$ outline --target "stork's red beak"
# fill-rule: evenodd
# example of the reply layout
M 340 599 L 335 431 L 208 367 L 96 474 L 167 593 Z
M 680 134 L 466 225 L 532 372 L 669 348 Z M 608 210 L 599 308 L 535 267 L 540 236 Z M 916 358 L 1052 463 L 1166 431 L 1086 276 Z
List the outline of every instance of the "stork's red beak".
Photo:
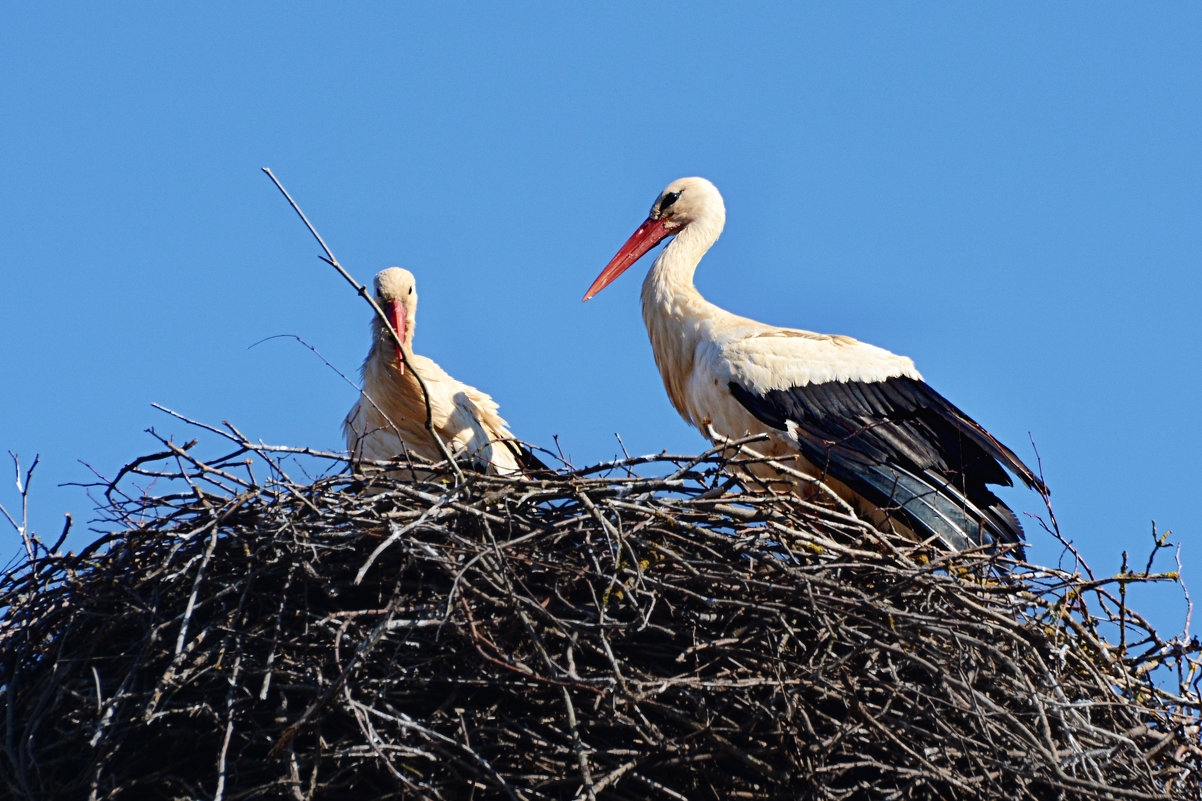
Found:
M 675 232 L 666 227 L 667 218 L 656 219 L 648 218 L 627 241 L 595 280 L 583 297 L 583 301 L 587 301 L 603 289 L 662 240 Z
M 399 301 L 390 301 L 385 305 L 384 310 L 390 324 L 395 331 L 399 339 L 403 343 L 406 337 L 407 319 L 406 313 L 403 303 Z M 400 346 L 396 346 L 396 350 L 398 366 L 398 373 L 403 374 L 405 362 Z

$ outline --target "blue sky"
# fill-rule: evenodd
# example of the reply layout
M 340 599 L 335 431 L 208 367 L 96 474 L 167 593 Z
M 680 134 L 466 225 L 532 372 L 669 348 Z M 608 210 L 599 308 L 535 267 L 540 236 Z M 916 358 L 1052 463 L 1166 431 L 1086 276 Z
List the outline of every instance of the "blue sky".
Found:
M 225 3 L 24 4 L 6 9 L 1 27 L 0 239 L 7 264 L 0 301 L 0 448 L 40 462 L 32 493 L 34 527 L 51 540 L 70 511 L 82 546 L 91 503 L 81 489 L 58 485 L 90 480 L 84 461 L 106 475 L 156 447 L 144 428 L 190 440 L 197 433 L 150 407 L 152 403 L 277 444 L 334 449 L 355 390 L 303 346 L 278 334 L 299 335 L 351 377 L 366 352 L 368 309 L 331 269 L 259 167 L 270 166 L 308 212 L 342 263 L 363 282 L 393 263 L 415 272 L 421 294 L 416 349 L 494 396 L 519 437 L 550 448 L 557 437 L 578 466 L 616 456 L 618 432 L 630 452 L 697 452 L 704 442 L 667 403 L 638 312 L 642 264 L 585 306 L 579 298 L 671 179 L 708 176 L 726 197 L 728 229 L 698 270 L 697 285 L 714 303 L 769 323 L 847 334 L 913 357 L 930 383 L 1031 462 L 1036 442 L 1062 528 L 1100 572 L 1117 570 L 1122 549 L 1146 554 L 1153 520 L 1181 543 L 1187 581 L 1202 588 L 1197 407 L 1202 334 L 1198 269 L 1202 262 L 1202 7 L 1190 4 L 791 4 L 778 6 L 605 4 Z M 1030 525 L 1034 558 L 1054 562 L 1059 550 Z M 1034 494 L 1006 495 L 1018 511 L 1041 511 Z M 12 509 L 18 498 L 6 463 L 0 501 Z M 1181 605 L 1165 608 L 1162 627 L 1179 628 Z M 16 535 L 1 530 L 0 553 L 19 552 Z

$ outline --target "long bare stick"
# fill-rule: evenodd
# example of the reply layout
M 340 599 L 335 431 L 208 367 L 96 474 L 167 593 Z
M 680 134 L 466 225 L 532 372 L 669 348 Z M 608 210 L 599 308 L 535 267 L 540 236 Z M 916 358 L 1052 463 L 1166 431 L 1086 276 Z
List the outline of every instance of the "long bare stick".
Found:
M 421 376 L 413 367 L 404 351 L 404 344 L 388 317 L 365 286 L 357 282 L 341 265 L 308 218 L 299 206 L 268 167 L 263 167 L 262 171 L 267 175 L 284 196 L 326 254 L 320 259 L 333 267 L 347 282 L 351 284 L 362 298 L 368 302 L 394 341 L 404 365 L 415 377 L 421 390 L 426 410 L 425 427 L 436 445 L 441 456 L 447 461 L 458 480 L 463 482 L 463 475 L 445 444 L 435 431 L 432 420 L 432 409 L 428 390 Z

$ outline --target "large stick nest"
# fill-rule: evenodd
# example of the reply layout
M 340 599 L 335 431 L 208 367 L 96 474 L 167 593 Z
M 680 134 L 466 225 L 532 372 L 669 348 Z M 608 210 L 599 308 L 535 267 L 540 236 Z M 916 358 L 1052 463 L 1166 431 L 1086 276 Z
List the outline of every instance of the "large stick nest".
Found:
M 871 531 L 841 513 L 760 492 L 741 492 L 717 453 L 696 458 L 648 457 L 529 478 L 439 474 L 422 482 L 340 474 L 297 483 L 285 474 L 297 457 L 239 439 L 233 452 L 205 462 L 178 445 L 128 466 L 102 490 L 101 539 L 76 556 L 41 546 L 0 584 L 0 787 L 7 798 L 622 799 L 1028 799 L 1199 798 L 1202 794 L 1197 643 L 1161 639 L 1125 602 L 1127 584 L 1159 577 L 1131 572 L 1108 579 L 1031 566 L 988 551 L 948 554 Z

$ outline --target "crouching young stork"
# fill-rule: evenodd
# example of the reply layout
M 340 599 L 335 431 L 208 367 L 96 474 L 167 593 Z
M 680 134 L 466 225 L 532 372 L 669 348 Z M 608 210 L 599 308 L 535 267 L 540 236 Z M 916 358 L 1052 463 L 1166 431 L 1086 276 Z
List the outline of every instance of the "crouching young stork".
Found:
M 362 367 L 362 393 L 342 424 L 349 452 L 356 462 L 364 459 L 386 461 L 410 453 L 435 463 L 443 458 L 426 427 L 426 400 L 415 374 L 419 374 L 429 395 L 432 427 L 452 453 L 465 451 L 486 463 L 496 474 L 511 474 L 525 466 L 536 466 L 538 461 L 519 447 L 490 396 L 449 376 L 436 362 L 412 352 L 417 298 L 414 276 L 407 270 L 395 267 L 381 271 L 375 278 L 375 297 L 403 343 L 405 357 L 378 315 L 372 315 L 372 345 Z
M 1022 527 L 1014 514 L 985 485 L 1011 485 L 1008 469 L 1029 487 L 1046 493 L 1044 485 L 1014 453 L 925 383 L 910 359 L 851 338 L 770 326 L 728 312 L 705 300 L 692 284 L 695 268 L 723 230 L 726 215 L 721 195 L 709 180 L 693 177 L 674 181 L 656 198 L 649 215 L 592 284 L 582 300 L 588 301 L 664 238 L 675 237 L 657 257 L 641 289 L 643 314 L 655 358 L 671 401 L 681 415 L 717 443 L 749 434 L 768 433 L 768 441 L 750 447 L 820 480 L 879 527 L 895 527 L 910 537 L 933 538 L 956 550 L 989 543 L 1021 543 Z M 796 491 L 813 496 L 812 484 Z

